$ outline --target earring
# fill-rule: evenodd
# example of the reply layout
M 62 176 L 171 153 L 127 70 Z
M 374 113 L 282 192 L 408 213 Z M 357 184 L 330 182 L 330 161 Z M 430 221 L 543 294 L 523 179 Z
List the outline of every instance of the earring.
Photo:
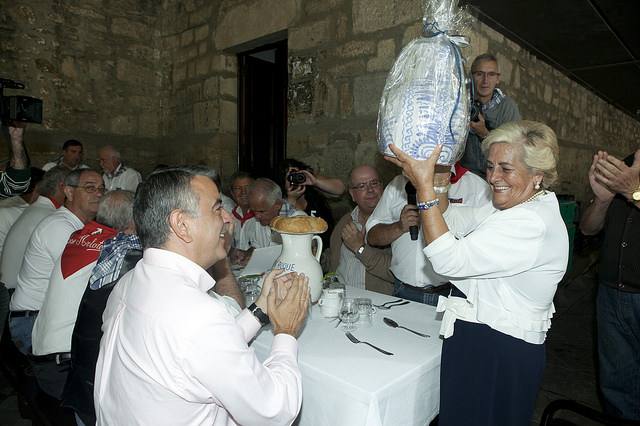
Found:
M 540 183 L 538 180 L 535 185 L 535 189 L 538 190 L 540 189 Z

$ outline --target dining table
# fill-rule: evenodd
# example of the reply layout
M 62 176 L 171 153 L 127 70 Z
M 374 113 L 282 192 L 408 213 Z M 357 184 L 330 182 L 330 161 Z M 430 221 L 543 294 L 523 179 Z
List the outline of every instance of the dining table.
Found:
M 352 333 L 359 341 L 366 341 L 394 355 L 386 355 L 365 344 L 356 344 L 349 340 L 337 319 L 324 318 L 317 304 L 312 306 L 304 327 L 298 339 L 298 358 L 302 379 L 303 402 L 300 413 L 294 424 L 302 426 L 323 425 L 332 426 L 427 425 L 439 412 L 440 366 L 442 343 L 439 333 L 441 321 L 433 306 L 412 302 L 385 310 L 377 308 L 370 323 L 357 323 L 356 328 Z M 263 361 L 269 356 L 273 337 L 271 329 L 267 326 L 259 333 L 251 344 L 258 358 Z M 346 285 L 346 298 L 370 298 L 374 305 L 399 299 Z M 423 337 L 401 328 L 394 328 L 384 323 L 384 317 L 390 318 L 400 325 L 431 337 Z

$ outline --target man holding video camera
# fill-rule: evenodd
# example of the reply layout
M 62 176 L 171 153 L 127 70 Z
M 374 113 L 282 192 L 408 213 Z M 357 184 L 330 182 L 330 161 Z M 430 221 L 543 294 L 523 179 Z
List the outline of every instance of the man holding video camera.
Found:
M 0 199 L 22 194 L 27 191 L 30 181 L 30 173 L 29 160 L 24 145 L 23 138 L 26 125 L 27 124 L 16 122 L 8 125 L 8 132 L 11 145 L 11 158 L 6 170 L 0 172 Z
M 476 57 L 471 66 L 471 74 L 474 90 L 472 111 L 470 119 L 470 131 L 467 137 L 465 152 L 460 162 L 462 166 L 484 178 L 486 171 L 486 159 L 481 149 L 482 140 L 488 135 L 490 130 L 494 129 L 507 122 L 520 120 L 521 116 L 516 103 L 512 98 L 506 96 L 497 86 L 500 81 L 500 74 L 496 57 L 488 52 Z

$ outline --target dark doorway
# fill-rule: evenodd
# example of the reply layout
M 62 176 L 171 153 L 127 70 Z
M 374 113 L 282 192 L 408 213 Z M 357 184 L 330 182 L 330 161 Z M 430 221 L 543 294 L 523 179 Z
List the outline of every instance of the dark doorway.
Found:
M 287 41 L 283 40 L 238 54 L 239 78 L 239 169 L 250 172 L 258 177 L 272 177 L 281 162 L 285 157 L 286 145 L 287 111 Z

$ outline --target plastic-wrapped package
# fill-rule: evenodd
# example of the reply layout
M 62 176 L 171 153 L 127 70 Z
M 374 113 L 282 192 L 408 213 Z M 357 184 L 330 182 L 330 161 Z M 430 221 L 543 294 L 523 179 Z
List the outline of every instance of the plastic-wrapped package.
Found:
M 459 32 L 465 24 L 465 15 L 457 6 L 457 0 L 425 0 L 424 36 L 409 43 L 401 52 L 389 74 L 382 95 L 378 117 L 378 145 L 381 153 L 393 156 L 387 145 L 393 143 L 415 159 L 427 159 L 437 144 L 442 144 L 444 148 L 437 163 L 451 165 L 463 154 L 469 120 L 469 97 L 459 45 L 467 45 L 465 38 L 452 35 L 454 31 Z

